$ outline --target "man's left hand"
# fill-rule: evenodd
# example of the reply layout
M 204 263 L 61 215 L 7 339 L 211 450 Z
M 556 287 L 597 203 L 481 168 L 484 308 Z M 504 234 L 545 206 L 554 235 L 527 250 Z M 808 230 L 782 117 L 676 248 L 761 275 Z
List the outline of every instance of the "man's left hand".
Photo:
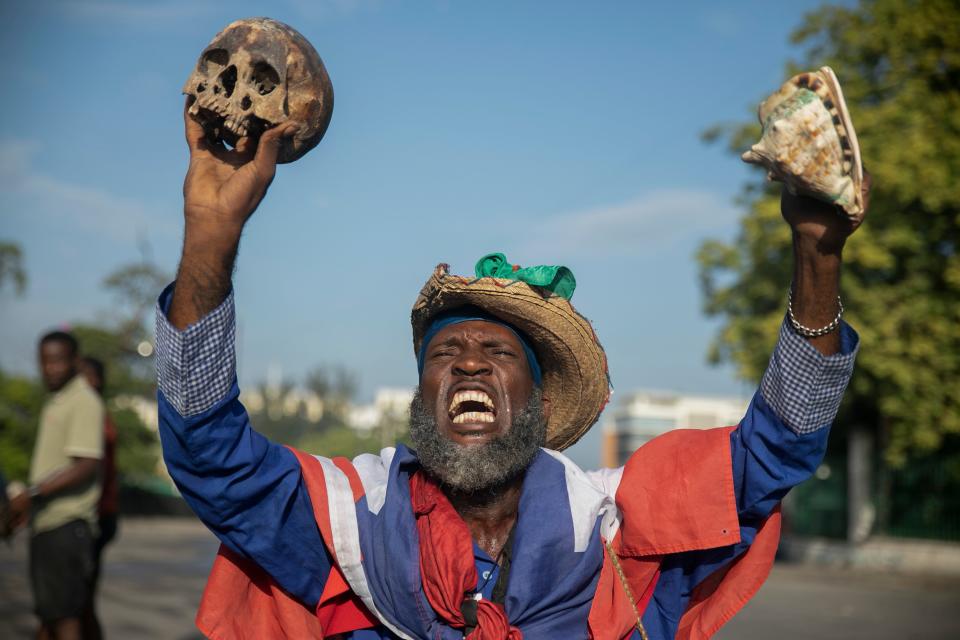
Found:
M 813 244 L 820 253 L 839 253 L 848 237 L 860 226 L 869 207 L 870 194 L 872 179 L 869 173 L 865 169 L 861 188 L 863 199 L 863 213 L 852 219 L 839 207 L 811 197 L 791 194 L 787 188 L 782 188 L 781 207 L 782 215 L 792 228 L 796 237 L 805 244 Z

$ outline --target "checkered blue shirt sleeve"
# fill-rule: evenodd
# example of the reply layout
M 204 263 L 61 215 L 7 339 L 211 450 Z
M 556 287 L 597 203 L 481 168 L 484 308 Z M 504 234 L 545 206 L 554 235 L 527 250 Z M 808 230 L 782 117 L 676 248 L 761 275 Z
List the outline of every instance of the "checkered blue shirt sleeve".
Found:
M 843 395 L 851 376 L 860 340 L 855 331 L 845 323 L 841 324 L 841 352 L 828 356 L 822 354 L 803 337 L 796 333 L 785 318 L 780 330 L 778 342 L 761 382 L 760 389 L 763 398 L 785 424 L 797 434 L 807 434 L 830 425 L 838 412 Z
M 166 311 L 173 288 L 171 284 L 160 297 L 156 309 L 157 359 L 158 386 L 164 397 L 182 417 L 188 417 L 202 413 L 212 407 L 226 396 L 236 376 L 234 295 L 232 291 L 220 305 L 198 322 L 181 331 L 175 328 L 167 318 Z

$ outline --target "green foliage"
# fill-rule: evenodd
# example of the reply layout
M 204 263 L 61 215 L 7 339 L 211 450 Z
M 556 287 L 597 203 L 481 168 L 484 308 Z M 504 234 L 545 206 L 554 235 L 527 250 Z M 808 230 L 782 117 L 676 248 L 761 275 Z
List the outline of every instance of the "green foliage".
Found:
M 153 398 L 155 390 L 153 358 L 140 356 L 137 346 L 150 336 L 146 318 L 156 294 L 168 277 L 149 263 L 142 262 L 120 268 L 108 275 L 103 286 L 117 294 L 118 303 L 110 312 L 111 323 L 75 324 L 71 330 L 79 341 L 82 355 L 93 356 L 104 362 L 106 370 L 106 402 L 118 429 L 117 460 L 118 469 L 123 476 L 141 477 L 155 474 L 158 460 L 158 444 L 156 436 L 131 409 L 117 407 L 117 398 L 136 396 Z M 0 466 L 10 479 L 24 480 L 27 475 L 40 413 L 46 394 L 39 380 L 21 376 L 8 376 L 0 372 Z M 19 281 L 12 265 L 19 268 L 19 250 L 7 252 L 8 245 L 0 242 L 0 283 L 10 272 L 15 283 Z M 14 256 L 17 260 L 9 261 L 7 256 Z
M 35 380 L 20 376 L 9 376 L 0 371 L 0 466 L 8 480 L 26 481 L 28 475 L 31 455 L 35 438 L 37 422 L 44 397 L 44 388 Z
M 156 435 L 145 426 L 135 412 L 128 408 L 120 409 L 113 408 L 110 413 L 118 432 L 117 440 L 116 463 L 118 472 L 125 481 L 141 479 L 155 475 L 159 459 L 159 445 Z
M 807 49 L 800 63 L 787 65 L 787 75 L 828 64 L 840 77 L 861 145 L 864 162 L 874 178 L 871 207 L 864 226 L 849 241 L 844 254 L 843 292 L 850 321 L 861 334 L 862 346 L 845 409 L 846 419 L 877 426 L 888 462 L 895 464 L 942 447 L 945 439 L 960 438 L 960 284 L 960 18 L 960 6 L 953 0 L 864 0 L 854 8 L 824 7 L 807 16 L 792 39 Z M 777 185 L 764 185 L 759 172 L 757 181 L 746 188 L 741 198 L 748 210 L 735 243 L 705 242 L 698 253 L 706 312 L 726 319 L 709 355 L 712 360 L 733 362 L 740 376 L 757 381 L 766 364 L 767 353 L 757 346 L 772 344 L 783 312 L 791 262 L 790 229 L 780 220 Z M 704 134 L 706 140 L 723 138 L 737 155 L 759 136 L 757 124 L 715 127 Z
M 342 456 L 350 458 L 365 452 L 377 453 L 383 448 L 406 440 L 409 420 L 406 411 L 386 412 L 380 417 L 380 422 L 367 431 L 357 429 L 351 422 L 350 409 L 359 384 L 356 373 L 341 365 L 323 365 L 315 368 L 305 376 L 303 386 L 299 388 L 290 380 L 256 386 L 242 396 L 256 430 L 273 441 L 294 446 L 304 451 L 329 457 Z M 317 410 L 317 403 L 322 407 L 318 415 L 310 415 Z
M 375 433 L 364 435 L 346 426 L 336 426 L 309 433 L 302 437 L 298 444 L 298 448 L 312 454 L 330 457 L 341 456 L 352 458 L 361 453 L 370 452 L 378 452 L 381 447 L 380 436 Z
M 272 441 L 297 447 L 304 437 L 314 431 L 321 431 L 331 428 L 337 428 L 345 426 L 341 423 L 332 424 L 331 419 L 322 420 L 318 423 L 311 423 L 301 414 L 290 415 L 272 416 L 266 412 L 250 412 L 250 417 L 255 429 Z
M 347 408 L 356 395 L 359 384 L 358 376 L 352 371 L 343 366 L 319 366 L 306 375 L 305 387 L 319 396 L 324 404 L 325 413 L 333 415 L 335 419 L 341 422 L 345 422 Z
M 30 458 L 35 437 L 35 425 L 32 421 L 38 414 L 42 404 L 43 390 L 35 381 L 19 376 L 8 376 L 0 372 L 0 468 L 9 480 L 25 481 L 29 470 Z M 11 281 L 17 294 L 22 294 L 26 288 L 27 278 L 23 265 L 23 254 L 19 245 L 0 240 L 0 287 Z
M 122 328 L 105 327 L 86 324 L 77 324 L 70 328 L 81 346 L 82 355 L 95 357 L 104 362 L 106 369 L 106 382 L 105 386 L 107 399 L 126 394 L 148 396 L 152 397 L 155 387 L 153 358 L 142 357 L 137 351 L 138 340 L 132 337 Z
M 118 302 L 117 313 L 117 328 L 131 340 L 140 341 L 150 336 L 148 328 L 152 323 L 152 314 L 157 296 L 162 289 L 171 279 L 169 275 L 150 262 L 145 260 L 140 262 L 122 266 L 107 275 L 103 281 L 103 287 L 114 294 Z
M 879 509 L 885 532 L 892 535 L 916 538 L 929 538 L 953 540 L 960 540 L 960 438 L 949 438 L 943 448 L 930 455 L 918 455 L 912 458 L 909 464 L 899 469 L 881 468 L 880 483 L 888 489 L 880 494 Z

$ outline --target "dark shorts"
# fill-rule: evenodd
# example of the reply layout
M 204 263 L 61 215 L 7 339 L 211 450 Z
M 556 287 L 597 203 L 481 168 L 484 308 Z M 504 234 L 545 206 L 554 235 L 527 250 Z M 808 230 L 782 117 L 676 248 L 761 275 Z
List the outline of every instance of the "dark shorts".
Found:
M 94 541 L 89 523 L 81 520 L 75 520 L 54 529 L 33 535 L 30 542 L 30 573 L 36 614 L 45 624 L 64 619 L 81 617 L 92 596 L 92 583 L 94 572 Z

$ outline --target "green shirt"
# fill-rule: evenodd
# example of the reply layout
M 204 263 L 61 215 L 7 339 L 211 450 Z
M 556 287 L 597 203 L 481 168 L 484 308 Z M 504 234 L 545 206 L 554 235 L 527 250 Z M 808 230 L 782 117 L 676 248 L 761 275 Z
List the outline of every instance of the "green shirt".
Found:
M 70 465 L 75 457 L 101 459 L 103 454 L 105 409 L 102 400 L 81 375 L 77 375 L 61 389 L 50 396 L 42 409 L 30 470 L 30 484 L 36 484 L 57 471 Z M 32 526 L 34 534 L 49 530 L 73 520 L 83 519 L 95 526 L 100 489 L 99 477 L 95 475 L 88 482 L 39 501 L 33 509 Z

